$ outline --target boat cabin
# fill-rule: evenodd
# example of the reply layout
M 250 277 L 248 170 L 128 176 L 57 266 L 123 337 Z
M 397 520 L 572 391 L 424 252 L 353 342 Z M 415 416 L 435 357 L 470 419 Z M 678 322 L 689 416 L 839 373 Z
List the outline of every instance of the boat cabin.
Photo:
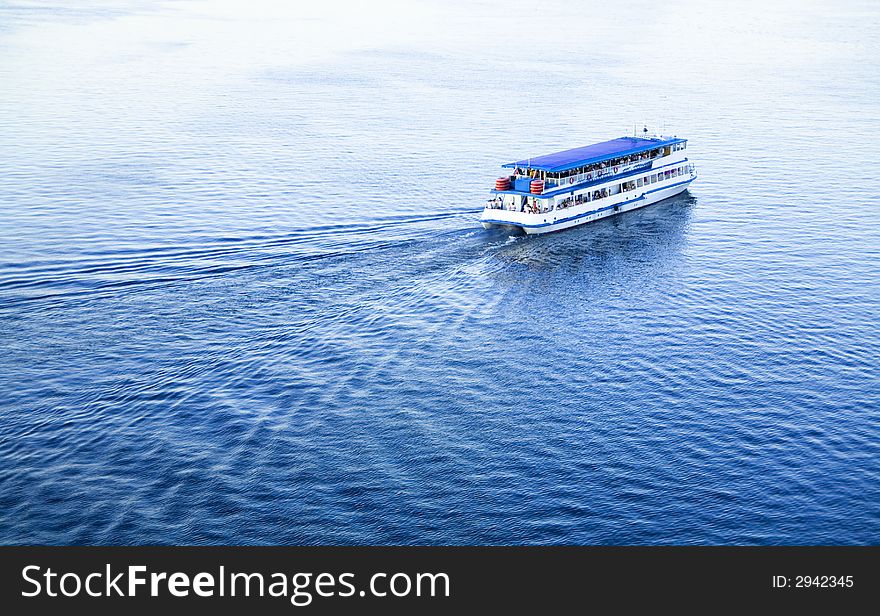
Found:
M 506 164 L 502 167 L 513 169 L 507 191 L 534 194 L 530 180 L 543 180 L 542 193 L 549 191 L 556 187 L 568 187 L 569 185 L 606 177 L 633 170 L 641 164 L 648 166 L 656 159 L 668 156 L 686 148 L 687 140 L 674 138 L 664 139 L 624 137 L 600 143 Z M 496 184 L 496 192 L 505 192 Z

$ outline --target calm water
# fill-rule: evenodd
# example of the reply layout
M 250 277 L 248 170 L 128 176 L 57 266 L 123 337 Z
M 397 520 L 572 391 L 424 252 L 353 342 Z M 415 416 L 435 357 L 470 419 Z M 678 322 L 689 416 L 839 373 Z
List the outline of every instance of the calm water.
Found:
M 38 4 L 0 4 L 0 543 L 280 543 L 287 544 L 880 543 L 880 112 L 880 8 L 873 2 L 720 7 L 684 2 L 607 5 L 395 3 L 378 6 L 315 4 L 98 3 L 81 10 Z M 667 130 L 688 138 L 700 177 L 686 193 L 647 209 L 558 234 L 528 238 L 481 230 L 476 217 L 502 162 L 619 136 L 644 119 L 665 121 Z

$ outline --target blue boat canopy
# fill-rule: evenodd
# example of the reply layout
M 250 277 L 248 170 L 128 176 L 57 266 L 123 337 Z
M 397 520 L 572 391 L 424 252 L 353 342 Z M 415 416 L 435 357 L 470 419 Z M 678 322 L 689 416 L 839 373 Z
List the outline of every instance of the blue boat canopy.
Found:
M 610 159 L 648 151 L 657 148 L 685 142 L 685 139 L 650 139 L 631 137 L 622 137 L 608 141 L 514 162 L 502 166 L 506 168 L 529 168 L 549 172 L 561 172 Z

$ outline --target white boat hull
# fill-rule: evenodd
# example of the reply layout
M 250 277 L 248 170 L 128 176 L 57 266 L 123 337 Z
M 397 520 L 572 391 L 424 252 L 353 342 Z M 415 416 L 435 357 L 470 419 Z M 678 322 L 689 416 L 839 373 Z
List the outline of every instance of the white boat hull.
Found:
M 547 233 L 585 224 L 650 205 L 679 194 L 688 188 L 689 184 L 697 177 L 695 173 L 686 178 L 676 178 L 666 187 L 658 187 L 652 190 L 644 190 L 640 189 L 617 194 L 607 198 L 564 209 L 535 214 L 488 209 L 483 212 L 480 223 L 487 229 L 498 226 L 507 226 L 518 227 L 529 234 L 538 234 Z

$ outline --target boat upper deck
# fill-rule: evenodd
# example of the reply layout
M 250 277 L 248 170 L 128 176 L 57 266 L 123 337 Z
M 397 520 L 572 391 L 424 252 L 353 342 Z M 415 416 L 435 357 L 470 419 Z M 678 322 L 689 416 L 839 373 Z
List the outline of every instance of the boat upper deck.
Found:
M 685 142 L 685 139 L 655 139 L 632 137 L 622 137 L 608 141 L 509 163 L 501 166 L 508 168 L 528 168 L 546 172 L 557 173 L 618 157 L 626 156 Z

